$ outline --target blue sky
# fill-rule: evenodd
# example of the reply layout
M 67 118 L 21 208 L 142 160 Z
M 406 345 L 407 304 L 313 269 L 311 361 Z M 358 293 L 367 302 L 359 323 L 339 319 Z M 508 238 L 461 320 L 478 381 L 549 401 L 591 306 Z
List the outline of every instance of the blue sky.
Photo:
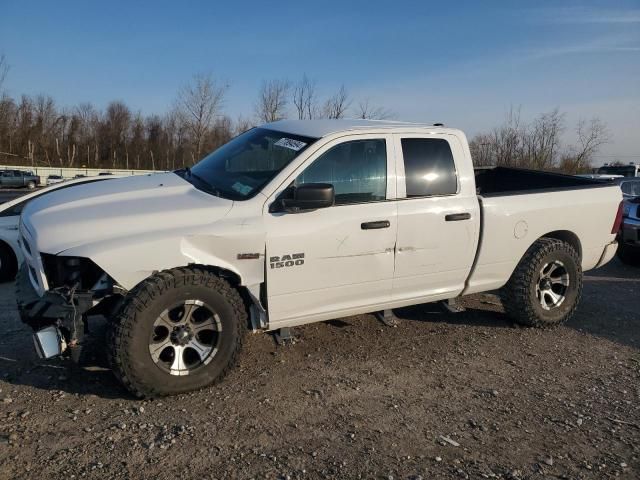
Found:
M 640 161 L 640 1 L 529 2 L 513 1 L 392 1 L 254 2 L 172 1 L 127 2 L 3 0 L 0 22 L 0 50 L 12 65 L 5 85 L 11 95 L 48 93 L 61 105 L 71 106 L 87 100 L 101 107 L 116 98 L 146 113 L 163 113 L 169 108 L 179 88 L 197 73 L 211 73 L 231 85 L 224 108 L 229 116 L 250 115 L 261 79 L 280 78 L 298 79 L 304 73 L 316 80 L 321 94 L 329 94 L 344 83 L 353 98 L 366 98 L 393 111 L 396 118 L 411 121 L 437 121 L 463 128 L 471 135 L 499 124 L 511 105 L 520 106 L 525 120 L 556 107 L 567 113 L 567 141 L 572 141 L 572 126 L 579 118 L 597 116 L 608 124 L 614 140 L 603 149 L 600 162 L 617 156 L 624 161 Z

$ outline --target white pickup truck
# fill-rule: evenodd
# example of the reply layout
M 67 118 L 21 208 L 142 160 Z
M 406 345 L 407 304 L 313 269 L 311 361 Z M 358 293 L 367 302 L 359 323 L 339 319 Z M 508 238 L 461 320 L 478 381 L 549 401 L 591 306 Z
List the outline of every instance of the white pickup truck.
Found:
M 362 313 L 386 311 L 407 305 L 453 299 L 464 295 L 499 289 L 506 312 L 518 323 L 533 326 L 554 326 L 568 319 L 577 308 L 582 286 L 582 272 L 602 265 L 614 257 L 621 216 L 620 187 L 583 178 L 500 167 L 474 170 L 465 135 L 457 129 L 396 122 L 321 120 L 317 121 L 278 121 L 243 133 L 189 169 L 83 185 L 54 192 L 29 203 L 22 214 L 20 230 L 25 263 L 17 282 L 17 299 L 23 320 L 33 327 L 36 347 L 42 357 L 79 352 L 95 315 L 109 319 L 108 352 L 115 376 L 136 396 L 166 395 L 200 388 L 221 379 L 236 361 L 246 329 L 273 330 Z

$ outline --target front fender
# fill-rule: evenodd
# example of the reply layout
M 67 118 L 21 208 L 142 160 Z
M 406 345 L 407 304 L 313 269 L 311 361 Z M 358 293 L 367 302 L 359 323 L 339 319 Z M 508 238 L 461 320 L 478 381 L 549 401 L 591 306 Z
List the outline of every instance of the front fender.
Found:
M 242 286 L 255 285 L 264 281 L 264 234 L 256 235 L 232 235 L 194 234 L 185 236 L 174 236 L 162 238 L 155 236 L 148 236 L 98 243 L 65 250 L 58 255 L 88 257 L 102 269 L 121 286 L 128 290 L 158 271 L 195 264 L 218 267 L 232 272 L 239 277 Z M 253 254 L 249 259 L 246 255 L 239 260 L 239 254 Z

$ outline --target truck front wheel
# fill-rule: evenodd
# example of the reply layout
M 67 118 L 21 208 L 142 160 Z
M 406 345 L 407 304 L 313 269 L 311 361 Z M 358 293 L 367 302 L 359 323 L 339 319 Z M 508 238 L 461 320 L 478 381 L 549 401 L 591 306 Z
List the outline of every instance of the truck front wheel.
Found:
M 191 267 L 163 271 L 147 279 L 128 294 L 121 310 L 110 326 L 108 337 L 108 350 L 111 367 L 116 376 L 131 393 L 138 397 L 150 397 L 181 393 L 201 388 L 221 380 L 235 364 L 241 348 L 247 325 L 247 313 L 239 292 L 224 279 L 203 268 Z
M 525 254 L 501 292 L 501 299 L 506 312 L 515 322 L 527 326 L 546 328 L 557 326 L 567 321 L 575 312 L 581 295 L 583 279 L 579 256 L 574 248 L 569 244 L 560 240 L 548 238 L 543 238 L 536 241 Z

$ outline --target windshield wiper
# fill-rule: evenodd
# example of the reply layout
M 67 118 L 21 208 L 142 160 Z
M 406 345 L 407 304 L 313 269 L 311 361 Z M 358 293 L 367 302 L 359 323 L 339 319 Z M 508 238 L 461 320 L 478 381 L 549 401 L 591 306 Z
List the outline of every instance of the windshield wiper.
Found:
M 202 177 L 192 171 L 190 167 L 185 167 L 184 170 L 187 175 L 196 179 L 205 186 L 204 190 L 213 195 L 222 198 L 224 198 L 220 191 L 216 188 L 212 186 L 209 182 Z

